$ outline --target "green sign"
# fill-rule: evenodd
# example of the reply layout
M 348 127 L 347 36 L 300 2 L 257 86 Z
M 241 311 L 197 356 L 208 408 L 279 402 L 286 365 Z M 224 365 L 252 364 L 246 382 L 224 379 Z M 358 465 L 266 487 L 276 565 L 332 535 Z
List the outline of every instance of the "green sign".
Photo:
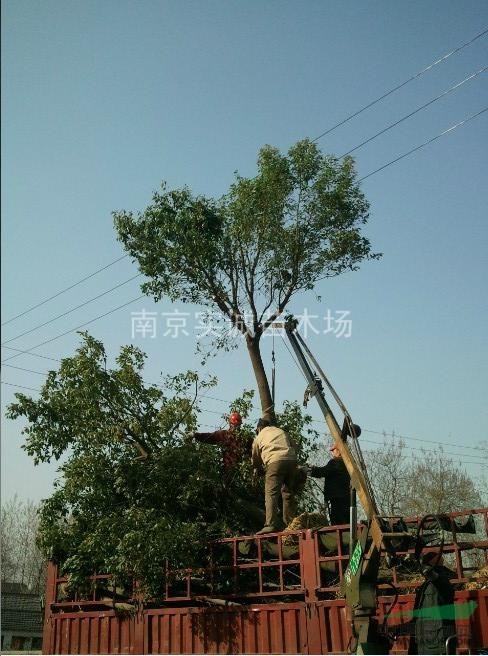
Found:
M 398 616 L 422 618 L 431 620 L 438 619 L 456 620 L 457 619 L 468 619 L 477 608 L 477 603 L 472 600 L 464 603 L 449 604 L 441 606 L 434 606 L 429 608 L 425 608 L 396 612 L 385 615 L 385 618 L 388 617 Z
M 358 539 L 349 564 L 349 567 L 353 575 L 356 575 L 360 565 L 362 557 L 362 550 L 360 541 Z

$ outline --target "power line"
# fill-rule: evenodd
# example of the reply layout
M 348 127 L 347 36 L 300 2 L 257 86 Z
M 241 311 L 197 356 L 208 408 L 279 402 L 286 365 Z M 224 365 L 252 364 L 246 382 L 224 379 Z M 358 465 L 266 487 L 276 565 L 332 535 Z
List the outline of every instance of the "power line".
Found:
M 11 383 L 6 381 L 0 381 L 5 385 L 28 390 L 40 393 L 41 389 Z M 416 451 L 428 452 L 437 453 L 437 451 L 433 449 L 423 449 L 416 447 L 410 447 L 405 444 L 405 448 Z M 482 456 L 480 461 L 459 461 L 460 463 L 465 464 L 471 464 L 480 465 L 484 464 Z M 211 410 L 207 408 L 201 408 L 202 411 L 212 414 L 216 414 L 220 415 L 223 414 L 218 411 Z M 445 451 L 446 455 L 449 455 L 457 457 L 461 457 L 467 454 L 462 454 Z M 383 446 L 383 443 L 372 440 L 366 440 L 361 441 L 371 444 L 375 444 Z M 212 398 L 206 395 L 202 395 L 202 398 Z M 204 424 L 205 426 L 209 426 L 208 424 Z
M 25 353 L 29 353 L 34 350 L 42 346 L 58 339 L 66 335 L 76 331 L 90 324 L 115 312 L 145 297 L 141 295 L 107 312 L 79 325 L 56 336 L 40 343 L 22 352 Z M 18 353 L 15 355 L 13 355 L 5 359 L 1 364 L 3 364 L 6 362 L 19 356 L 22 353 Z
M 410 439 L 415 441 L 419 441 L 432 443 L 445 446 L 457 446 L 453 444 L 445 442 L 425 439 L 418 438 L 414 438 L 407 436 L 395 436 L 401 439 Z M 299 364 L 292 353 L 285 341 L 283 335 L 281 335 L 283 343 L 295 364 L 305 380 L 308 385 L 308 382 Z M 385 433 L 381 431 L 376 431 L 368 429 L 361 429 L 365 431 L 378 434 L 384 435 Z M 323 425 L 323 421 L 317 420 L 312 419 L 312 422 Z M 479 450 L 479 447 L 472 447 L 467 446 L 463 447 L 473 450 Z M 215 399 L 226 403 L 230 403 L 222 399 Z M 252 406 L 255 408 L 257 406 Z
M 410 450 L 431 453 L 439 453 L 438 450 L 432 449 L 425 449 L 417 447 L 413 447 L 406 445 L 404 447 Z M 481 465 L 485 464 L 486 459 L 482 456 L 479 455 L 480 461 L 458 461 L 464 464 L 472 464 Z M 470 454 L 462 454 L 445 451 L 444 454 L 457 457 L 462 457 L 466 455 L 469 457 L 477 457 Z M 383 447 L 383 443 L 371 440 L 365 439 L 360 441 L 371 444 L 375 444 Z
M 365 428 L 363 430 L 366 432 L 374 434 L 382 435 L 385 437 L 390 437 L 394 439 L 418 441 L 421 442 L 426 442 L 436 444 L 443 446 L 458 446 L 458 444 L 451 443 L 434 440 L 423 438 L 418 438 L 410 436 L 401 435 L 394 433 L 387 433 L 383 431 L 379 431 Z M 474 450 L 481 450 L 483 451 L 488 450 L 481 447 L 472 447 L 464 445 L 462 447 Z
M 354 152 L 360 148 L 401 123 L 450 93 L 488 69 L 488 66 L 485 67 L 473 73 L 448 89 L 439 95 L 430 100 L 426 103 L 407 114 L 370 137 L 340 156 L 342 158 Z
M 438 440 L 434 440 L 426 438 L 421 438 L 393 433 L 389 433 L 372 429 L 362 428 L 363 432 L 365 432 L 403 440 L 416 441 L 450 447 L 457 446 L 456 444 Z M 207 394 L 200 394 L 201 398 L 205 398 L 229 405 L 233 401 Z M 47 375 L 47 373 L 7 364 L 5 360 L 2 365 L 31 373 L 42 375 Z M 12 349 L 20 352 L 18 354 L 26 354 L 44 358 L 48 357 L 42 355 L 19 349 Z M 303 374 L 299 365 L 288 348 L 286 342 L 283 342 L 299 371 Z M 484 451 L 483 447 L 475 447 L 463 445 L 463 448 L 478 451 Z M 324 425 L 322 420 L 311 419 L 314 424 Z M 161 387 L 158 383 L 144 381 L 149 384 Z M 61 363 L 61 360 L 53 358 L 47 359 Z M 259 411 L 259 406 L 252 405 L 253 409 Z M 223 414 L 216 411 L 208 411 L 217 414 Z M 380 444 L 378 441 L 373 443 Z M 9 349 L 12 347 L 3 347 Z
M 44 300 L 34 305 L 22 312 L 9 319 L 1 324 L 2 326 L 7 324 L 42 306 L 57 297 L 86 281 L 120 261 L 128 257 L 130 255 L 125 254 L 81 279 Z
M 353 113 L 312 140 L 314 142 L 325 136 L 374 105 L 392 94 L 448 58 L 460 51 L 488 33 L 488 27 L 463 44 L 439 58 L 420 71 L 403 82 Z M 86 281 L 129 256 L 125 254 L 44 300 L 34 305 L 4 322 L 0 325 L 5 325 L 29 313 Z M 435 98 L 366 140 L 340 157 L 343 157 L 358 149 L 413 115 L 454 90 L 486 69 L 486 67 L 473 74 Z M 135 278 L 136 276 L 105 292 L 34 328 L 6 341 L 8 343 L 40 328 L 95 300 Z M 359 182 L 412 153 L 446 133 L 440 135 L 381 167 L 360 179 Z M 464 123 L 462 122 L 449 129 L 454 129 Z M 465 120 L 466 122 L 477 116 L 477 114 Z
M 13 351 L 17 352 L 20 354 L 25 354 L 52 361 L 58 362 L 62 361 L 58 358 L 51 357 L 36 353 L 30 352 L 25 350 L 7 346 L 0 345 L 1 348 L 4 348 Z
M 331 133 L 332 131 L 341 126 L 395 92 L 446 60 L 453 55 L 474 43 L 474 42 L 488 33 L 488 27 L 468 41 L 438 58 L 430 64 L 406 80 L 365 105 L 319 135 L 312 140 L 314 142 Z M 86 281 L 120 261 L 130 256 L 125 254 L 84 277 L 78 281 L 54 294 L 4 322 L 0 325 L 5 325 L 29 313 Z M 381 132 L 367 140 L 369 141 L 383 133 Z M 355 150 L 365 144 L 361 144 L 352 150 Z M 394 126 L 392 125 L 385 129 L 384 132 Z M 373 175 L 376 171 L 368 175 Z M 405 120 L 407 117 L 400 120 Z
M 72 308 L 59 315 L 36 326 L 14 337 L 8 339 L 1 343 L 2 346 L 16 340 L 41 328 L 81 308 L 98 299 L 140 277 L 143 274 L 138 274 L 128 279 L 105 291 Z
M 383 94 L 346 117 L 339 122 L 316 137 L 312 141 L 314 142 L 329 134 L 334 130 L 346 123 L 363 112 L 424 74 L 453 55 L 474 43 L 474 42 L 488 33 L 488 27 L 468 41 L 438 58 L 430 64 L 403 82 Z M 62 294 L 70 290 L 129 256 L 125 254 L 76 282 L 44 300 L 39 303 L 34 305 L 4 322 L 0 325 L 5 325 L 19 318 L 50 301 Z
M 36 392 L 39 392 L 42 391 L 38 389 L 12 383 L 4 381 L 0 381 L 2 385 L 4 385 L 12 387 L 20 388 Z
M 13 365 L 9 364 L 4 364 L 3 366 L 22 371 L 35 374 L 47 376 L 49 372 L 43 372 L 26 368 Z
M 451 56 L 457 53 L 477 40 L 488 33 L 488 28 L 487 28 L 468 41 L 451 51 L 442 56 L 417 73 L 412 76 L 400 84 L 396 86 L 362 107 L 325 131 L 311 141 L 315 142 L 322 138 L 368 109 L 421 76 L 425 73 L 444 61 Z
M 434 440 L 410 437 L 409 436 L 392 434 L 391 437 L 393 437 L 404 440 L 409 440 L 433 443 L 434 444 L 451 447 L 459 446 L 456 444 Z M 202 394 L 201 397 L 221 402 L 229 405 L 231 401 L 212 396 L 206 394 Z M 362 431 L 387 436 L 391 434 L 382 431 L 378 431 L 365 428 L 362 428 Z M 482 447 L 472 447 L 463 445 L 463 448 L 474 450 L 484 450 Z M 312 422 L 324 426 L 324 420 L 311 419 Z M 259 406 L 253 405 L 253 410 L 259 410 Z M 368 441 L 377 444 L 383 444 L 379 442 L 373 442 L 370 440 L 360 440 L 363 441 Z M 452 455 L 462 455 L 460 454 L 454 454 L 451 452 Z M 417 448 L 415 447 L 405 447 L 408 448 Z M 422 450 L 421 448 L 416 450 Z
M 391 437 L 403 440 L 420 441 L 450 447 L 457 446 L 451 443 L 423 438 L 416 438 L 411 436 L 391 434 Z M 200 398 L 206 398 L 220 402 L 229 405 L 232 401 L 206 394 L 202 394 Z M 47 372 L 41 372 L 11 365 L 4 365 L 6 366 L 32 373 L 43 375 L 47 375 Z M 383 431 L 378 431 L 371 429 L 363 428 L 363 431 L 384 436 L 390 435 Z M 437 452 L 433 449 L 424 449 L 405 445 L 405 448 L 412 450 L 432 452 Z M 288 348 L 286 343 L 283 339 L 283 342 L 299 371 L 302 371 L 297 362 Z M 221 412 L 203 408 L 204 412 L 221 415 Z M 461 457 L 466 454 L 455 453 L 446 451 L 445 454 L 459 457 Z M 371 440 L 363 439 L 362 441 L 373 444 L 383 445 L 383 443 Z M 476 450 L 485 450 L 479 447 L 464 446 L 465 449 Z M 471 457 L 479 457 L 481 461 L 473 464 L 483 464 L 484 456 L 473 456 Z M 312 419 L 312 422 L 324 426 L 323 421 Z M 145 381 L 145 383 L 161 387 L 158 383 Z M 254 405 L 250 406 L 255 410 L 259 410 L 259 406 Z M 25 388 L 34 391 L 40 391 L 33 388 Z
M 439 134 L 397 157 L 375 170 L 369 173 L 358 180 L 358 183 L 363 181 L 393 164 L 408 156 L 426 146 L 432 143 L 436 140 L 479 116 L 488 110 L 486 106 L 484 109 L 453 125 Z

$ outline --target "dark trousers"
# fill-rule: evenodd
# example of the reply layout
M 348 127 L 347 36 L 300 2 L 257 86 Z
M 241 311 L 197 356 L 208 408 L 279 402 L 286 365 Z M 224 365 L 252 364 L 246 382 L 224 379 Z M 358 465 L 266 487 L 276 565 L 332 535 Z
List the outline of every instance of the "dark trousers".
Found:
M 330 521 L 332 525 L 348 524 L 350 520 L 350 502 L 348 498 L 343 497 L 341 498 L 334 498 L 329 500 L 330 516 Z

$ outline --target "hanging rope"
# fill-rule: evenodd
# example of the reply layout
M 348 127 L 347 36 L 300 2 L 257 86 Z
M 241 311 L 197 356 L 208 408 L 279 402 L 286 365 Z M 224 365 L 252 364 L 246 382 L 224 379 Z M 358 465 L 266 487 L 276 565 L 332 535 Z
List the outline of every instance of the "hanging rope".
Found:
M 276 364 L 275 355 L 275 336 L 273 330 L 272 337 L 272 391 L 271 389 L 272 396 L 272 400 L 273 412 L 275 408 L 275 389 L 276 373 L 276 369 L 275 362 Z

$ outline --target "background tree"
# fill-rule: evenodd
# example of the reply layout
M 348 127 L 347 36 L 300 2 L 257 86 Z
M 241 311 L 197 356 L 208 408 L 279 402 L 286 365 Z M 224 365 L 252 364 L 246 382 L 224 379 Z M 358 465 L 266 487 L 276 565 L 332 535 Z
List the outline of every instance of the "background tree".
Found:
M 445 456 L 442 450 L 434 453 L 423 449 L 420 457 L 411 458 L 406 454 L 404 441 L 394 438 L 388 440 L 385 436 L 383 446 L 366 453 L 368 470 L 380 511 L 385 514 L 398 514 L 405 517 L 444 513 L 460 510 L 468 510 L 478 507 L 481 502 L 481 496 L 476 483 L 461 466 L 457 464 L 450 458 Z
M 167 295 L 170 299 L 202 304 L 213 309 L 217 308 L 232 330 L 243 335 L 257 383 L 263 415 L 273 418 L 273 404 L 260 350 L 260 341 L 263 334 L 284 311 L 292 297 L 301 291 L 313 289 L 319 280 L 357 269 L 361 261 L 379 256 L 371 253 L 370 241 L 360 233 L 368 217 L 368 203 L 357 185 L 352 157 L 346 157 L 340 161 L 336 157 L 322 155 L 315 144 L 305 139 L 292 147 L 286 156 L 271 146 L 262 147 L 258 157 L 258 175 L 252 179 L 237 176 L 228 193 L 218 200 L 194 195 L 186 188 L 169 191 L 162 184 L 162 192 L 153 194 L 153 203 L 135 217 L 132 212 L 120 211 L 113 214 L 117 235 L 130 255 L 136 258 L 140 270 L 149 280 L 142 285 L 143 291 L 157 301 Z M 228 344 L 228 333 L 216 341 L 217 348 Z
M 186 438 L 195 430 L 200 409 L 198 393 L 216 381 L 202 381 L 192 372 L 165 379 L 162 385 L 148 385 L 143 379 L 144 353 L 131 346 L 122 348 L 114 368 L 106 368 L 106 354 L 102 343 L 84 333 L 81 345 L 73 357 L 63 359 L 58 371 L 50 372 L 37 400 L 23 394 L 16 394 L 17 401 L 9 406 L 8 415 L 12 418 L 23 417 L 27 419 L 24 448 L 39 464 L 64 457 L 53 495 L 42 504 L 40 511 L 40 545 L 46 557 L 56 560 L 75 586 L 80 586 L 86 575 L 94 571 L 111 573 L 117 581 L 124 583 L 135 578 L 142 582 L 148 591 L 157 592 L 162 584 L 166 558 L 175 567 L 205 563 L 206 540 L 232 534 L 245 534 L 262 527 L 263 517 L 254 510 L 264 508 L 263 481 L 253 479 L 249 453 L 244 452 L 238 469 L 224 492 L 222 485 L 222 466 L 219 449 Z M 306 462 L 315 435 L 309 427 L 310 417 L 303 417 L 297 404 L 286 404 L 279 419 L 296 440 L 301 461 Z M 252 407 L 252 392 L 246 392 L 231 406 L 247 417 Z M 241 434 L 242 444 L 254 433 L 254 427 L 245 422 Z
M 401 509 L 404 508 L 410 464 L 406 455 L 404 442 L 395 438 L 388 439 L 384 437 L 383 447 L 368 452 L 365 454 L 369 477 L 373 487 L 377 503 L 381 512 L 388 515 L 402 514 Z
M 476 485 L 463 468 L 454 462 L 452 458 L 446 457 L 442 450 L 436 453 L 424 451 L 420 459 L 416 458 L 414 462 L 410 465 L 406 479 L 407 492 L 403 502 L 403 514 L 411 516 L 423 515 L 429 513 L 444 513 L 475 508 L 480 505 L 481 497 Z
M 31 501 L 22 501 L 16 496 L 3 504 L 1 508 L 1 523 L 0 527 L 2 578 L 2 582 L 15 582 L 27 587 L 31 591 L 39 593 L 43 590 L 45 575 L 45 561 L 37 544 L 37 538 L 39 526 L 38 507 Z
M 481 473 L 479 487 L 480 491 L 481 499 L 483 506 L 488 506 L 488 441 L 484 440 L 478 444 L 479 451 L 479 455 L 484 458 L 484 463 L 485 465 Z

